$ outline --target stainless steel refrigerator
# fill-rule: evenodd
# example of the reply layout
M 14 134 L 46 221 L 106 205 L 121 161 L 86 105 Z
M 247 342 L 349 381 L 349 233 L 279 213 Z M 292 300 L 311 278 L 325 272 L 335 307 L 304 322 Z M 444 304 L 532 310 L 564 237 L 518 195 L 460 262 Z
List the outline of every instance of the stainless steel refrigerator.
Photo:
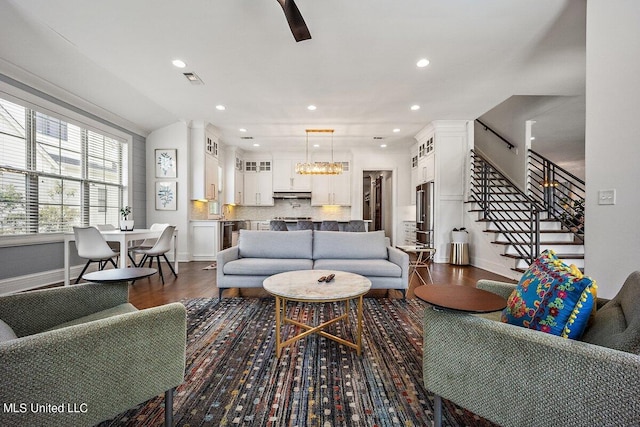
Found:
M 416 186 L 416 244 L 419 246 L 430 247 L 434 247 L 434 183 L 432 181 Z

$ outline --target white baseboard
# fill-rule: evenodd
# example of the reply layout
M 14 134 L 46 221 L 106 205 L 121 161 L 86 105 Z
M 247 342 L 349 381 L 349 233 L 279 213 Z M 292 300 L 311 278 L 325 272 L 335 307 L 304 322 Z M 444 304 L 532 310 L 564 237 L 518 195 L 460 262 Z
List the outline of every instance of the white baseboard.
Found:
M 64 282 L 64 268 L 47 271 L 0 280 L 0 295 L 8 294 L 60 283 Z M 82 271 L 84 264 L 76 266 L 72 266 L 70 270 L 71 284 Z M 188 254 L 179 254 L 179 262 L 189 262 Z M 92 263 L 88 268 L 86 273 L 96 271 L 98 264 Z M 173 256 L 168 256 L 171 262 L 173 262 Z M 202 261 L 213 261 L 210 259 L 202 259 Z
M 8 279 L 0 280 L 0 295 L 18 292 L 60 283 L 64 281 L 64 268 L 52 270 L 26 275 L 14 277 Z M 84 265 L 80 265 L 71 267 L 70 276 L 73 281 L 81 272 Z M 91 267 L 86 271 L 93 271 L 96 269 Z
M 510 279 L 518 281 L 523 274 L 512 270 L 510 266 L 499 263 L 492 260 L 476 257 L 471 258 L 471 264 L 476 267 L 499 275 L 504 276 Z M 508 261 L 512 264 L 511 260 Z

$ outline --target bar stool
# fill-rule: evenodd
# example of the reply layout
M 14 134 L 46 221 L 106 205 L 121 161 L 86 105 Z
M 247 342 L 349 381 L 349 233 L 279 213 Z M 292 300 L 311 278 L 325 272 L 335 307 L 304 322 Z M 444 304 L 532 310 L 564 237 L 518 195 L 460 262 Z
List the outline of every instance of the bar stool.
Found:
M 271 220 L 270 223 L 270 230 L 273 231 L 288 231 L 288 229 L 285 221 L 281 220 Z
M 364 232 L 366 231 L 365 224 L 363 220 L 350 220 L 348 224 L 345 227 L 345 231 L 354 232 Z
M 314 225 L 312 221 L 304 220 L 299 220 L 297 224 L 297 229 L 300 230 L 312 230 L 314 229 Z
M 326 220 L 321 223 L 320 230 L 325 231 L 339 231 L 338 221 L 328 220 Z

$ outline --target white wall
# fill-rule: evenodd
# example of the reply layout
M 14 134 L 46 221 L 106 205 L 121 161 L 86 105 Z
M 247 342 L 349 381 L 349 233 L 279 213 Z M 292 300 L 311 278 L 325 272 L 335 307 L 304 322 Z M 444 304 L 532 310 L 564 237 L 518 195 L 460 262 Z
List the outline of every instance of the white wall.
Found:
M 640 270 L 640 226 L 638 220 L 640 208 L 640 195 L 637 188 L 640 178 L 639 160 L 640 156 L 640 111 L 640 2 L 636 0 L 588 0 L 587 5 L 587 69 L 586 92 L 586 176 L 587 188 L 585 218 L 585 273 L 595 279 L 599 286 L 598 295 L 609 299 L 616 294 L 628 274 L 635 270 Z M 617 195 L 616 205 L 611 206 L 597 205 L 598 190 L 615 188 Z
M 146 145 L 147 152 L 146 161 L 147 178 L 146 182 L 147 198 L 147 226 L 156 223 L 168 223 L 177 227 L 178 233 L 178 261 L 190 261 L 189 222 L 190 202 L 189 198 L 190 190 L 189 186 L 190 178 L 189 160 L 190 156 L 189 150 L 190 132 L 189 126 L 184 122 L 178 122 L 152 132 L 147 138 Z M 155 149 L 177 149 L 177 211 L 155 210 L 155 183 L 161 179 L 155 177 Z

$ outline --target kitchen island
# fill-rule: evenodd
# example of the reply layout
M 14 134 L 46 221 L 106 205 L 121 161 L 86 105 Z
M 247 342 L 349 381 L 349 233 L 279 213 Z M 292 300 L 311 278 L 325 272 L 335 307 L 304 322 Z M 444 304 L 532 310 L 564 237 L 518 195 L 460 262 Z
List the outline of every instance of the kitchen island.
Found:
M 319 230 L 323 220 L 306 217 L 276 217 L 272 220 L 280 220 L 285 222 L 288 230 L 298 230 L 298 221 L 311 221 L 314 225 L 314 229 Z M 343 232 L 345 227 L 349 222 L 351 220 L 329 219 L 325 219 L 328 221 L 334 221 L 338 222 L 339 230 Z M 269 220 L 258 221 L 261 224 L 261 228 L 256 229 L 264 229 L 264 228 L 268 229 Z M 371 220 L 364 220 L 366 231 L 369 231 Z

